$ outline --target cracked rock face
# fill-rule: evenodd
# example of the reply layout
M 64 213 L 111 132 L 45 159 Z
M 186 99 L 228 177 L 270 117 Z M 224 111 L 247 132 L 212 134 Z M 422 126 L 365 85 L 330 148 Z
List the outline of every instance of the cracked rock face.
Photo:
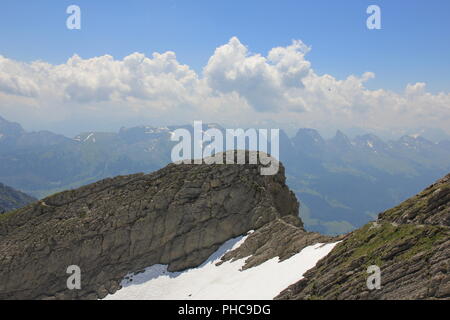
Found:
M 414 197 L 379 215 L 378 221 L 369 224 L 351 233 L 312 269 L 305 274 L 303 279 L 284 290 L 276 299 L 450 299 L 450 175 L 448 175 Z M 367 268 L 372 265 L 377 265 L 381 271 L 381 288 L 377 290 L 369 290 L 366 283 L 368 277 Z
M 200 265 L 228 239 L 241 235 L 284 217 L 298 215 L 298 201 L 285 184 L 284 168 L 281 164 L 278 173 L 272 176 L 264 176 L 260 174 L 261 165 L 196 165 L 172 164 L 151 174 L 138 174 L 107 179 L 77 189 L 56 194 L 0 218 L 0 299 L 92 299 L 101 298 L 118 290 L 120 280 L 128 273 L 137 271 L 154 264 L 169 264 L 169 271 L 178 271 Z M 67 290 L 66 280 L 70 275 L 65 272 L 70 265 L 78 265 L 81 270 L 81 290 Z M 295 223 L 301 228 L 301 221 Z

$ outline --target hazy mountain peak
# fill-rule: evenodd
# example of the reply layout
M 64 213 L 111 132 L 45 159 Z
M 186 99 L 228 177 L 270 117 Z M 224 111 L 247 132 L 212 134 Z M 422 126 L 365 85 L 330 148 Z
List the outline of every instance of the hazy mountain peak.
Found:
M 330 141 L 337 146 L 344 147 L 348 147 L 352 146 L 352 142 L 351 141 L 342 131 L 338 130 L 337 130 L 336 134 Z
M 374 134 L 363 134 L 365 135 L 360 135 L 356 136 L 354 140 L 357 145 L 364 148 L 369 148 L 375 150 L 373 151 L 378 151 L 379 149 L 383 149 L 387 147 L 387 144 L 380 138 Z
M 25 132 L 21 125 L 17 123 L 8 121 L 0 116 L 0 134 L 1 134 L 6 137 L 7 136 L 19 136 L 25 133 Z
M 433 145 L 433 142 L 430 141 L 419 135 L 404 135 L 406 136 L 402 136 L 398 141 L 403 145 L 409 147 L 417 147 L 424 146 Z
M 296 136 L 297 137 L 309 137 L 315 140 L 316 142 L 323 141 L 323 139 L 319 132 L 315 129 L 309 128 L 301 128 L 297 131 Z
M 320 155 L 325 147 L 325 142 L 324 140 L 317 130 L 308 128 L 302 128 L 297 131 L 296 135 L 292 139 L 292 144 L 297 151 L 303 154 L 309 154 L 313 156 L 320 156 Z

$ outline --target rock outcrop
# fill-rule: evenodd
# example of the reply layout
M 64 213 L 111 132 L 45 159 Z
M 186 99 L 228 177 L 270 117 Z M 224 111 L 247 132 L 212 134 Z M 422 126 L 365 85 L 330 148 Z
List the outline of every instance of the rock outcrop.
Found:
M 278 173 L 272 176 L 260 175 L 261 165 L 197 165 L 172 164 L 151 174 L 137 174 L 106 179 L 74 190 L 59 193 L 2 216 L 0 220 L 0 299 L 92 299 L 101 298 L 117 290 L 121 279 L 128 273 L 135 272 L 154 264 L 169 264 L 168 271 L 177 271 L 200 265 L 205 260 L 226 240 L 260 228 L 269 223 L 286 219 L 304 233 L 301 222 L 297 217 L 299 204 L 294 195 L 285 184 L 284 168 L 281 164 Z M 81 268 L 81 290 L 68 290 L 66 284 L 68 276 L 67 267 L 75 264 Z
M 20 208 L 32 202 L 36 201 L 36 199 L 20 191 L 16 190 L 1 183 L 0 184 L 0 214 L 16 209 Z
M 268 223 L 259 229 L 251 233 L 245 241 L 236 249 L 225 254 L 220 263 L 231 260 L 232 261 L 244 258 L 247 258 L 243 267 L 243 270 L 257 266 L 273 258 L 278 257 L 280 262 L 292 257 L 306 247 L 318 243 L 326 243 L 339 241 L 341 237 L 332 237 L 305 231 L 298 216 L 289 215 L 274 220 Z
M 312 269 L 305 274 L 303 279 L 282 292 L 276 299 L 450 299 L 450 176 L 449 174 L 416 196 L 381 214 L 376 222 L 370 223 L 351 233 Z M 367 268 L 372 265 L 378 266 L 381 271 L 381 289 L 369 290 L 366 282 L 368 277 Z

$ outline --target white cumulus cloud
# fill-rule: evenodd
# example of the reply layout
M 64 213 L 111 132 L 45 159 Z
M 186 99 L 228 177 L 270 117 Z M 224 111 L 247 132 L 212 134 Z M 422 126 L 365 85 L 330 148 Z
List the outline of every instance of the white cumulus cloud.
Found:
M 62 64 L 55 65 L 40 61 L 26 63 L 0 56 L 0 115 L 36 128 L 69 127 L 76 131 L 89 123 L 92 128 L 101 121 L 103 128 L 120 124 L 140 123 L 179 124 L 200 120 L 228 125 L 251 126 L 274 125 L 281 126 L 329 128 L 363 127 L 367 129 L 391 129 L 421 127 L 437 127 L 449 132 L 450 116 L 450 93 L 431 94 L 427 91 L 425 82 L 407 84 L 402 94 L 383 89 L 369 91 L 364 84 L 376 75 L 370 72 L 338 79 L 328 74 L 317 74 L 306 57 L 311 48 L 297 39 L 285 47 L 275 47 L 266 56 L 252 52 L 234 36 L 225 44 L 216 49 L 201 74 L 178 61 L 174 52 L 154 53 L 149 57 L 141 53 L 133 53 L 120 60 L 108 55 L 85 59 L 75 55 Z

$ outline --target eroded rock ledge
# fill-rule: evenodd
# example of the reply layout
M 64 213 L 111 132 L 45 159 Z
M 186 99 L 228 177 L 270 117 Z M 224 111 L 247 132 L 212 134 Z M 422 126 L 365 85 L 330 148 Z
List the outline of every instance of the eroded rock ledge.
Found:
M 122 176 L 104 180 L 77 189 L 56 194 L 19 210 L 6 214 L 0 221 L 0 299 L 92 299 L 101 298 L 117 290 L 121 279 L 129 272 L 135 272 L 154 264 L 169 264 L 169 271 L 177 271 L 200 265 L 205 260 L 226 240 L 246 233 L 250 230 L 258 229 L 271 222 L 293 216 L 297 228 L 303 230 L 301 222 L 298 218 L 298 201 L 285 184 L 284 168 L 281 164 L 278 174 L 271 176 L 259 175 L 260 165 L 178 165 L 172 164 L 154 173 Z M 69 291 L 66 287 L 66 268 L 71 265 L 78 265 L 81 269 L 82 289 Z M 285 255 L 291 254 L 287 248 Z M 254 264 L 259 259 L 257 254 Z

